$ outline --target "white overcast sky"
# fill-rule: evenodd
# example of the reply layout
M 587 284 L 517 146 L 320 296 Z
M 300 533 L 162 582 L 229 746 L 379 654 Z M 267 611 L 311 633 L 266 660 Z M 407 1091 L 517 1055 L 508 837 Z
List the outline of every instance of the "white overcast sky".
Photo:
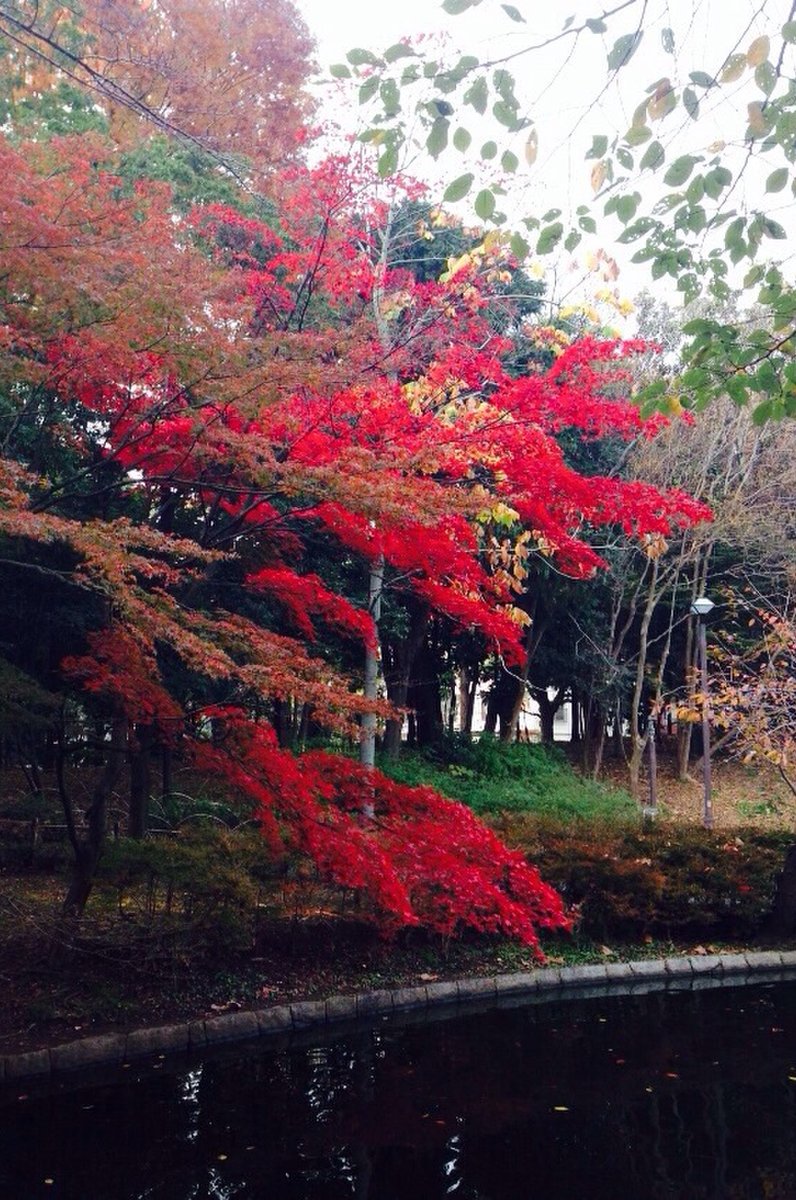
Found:
M 585 153 L 595 133 L 623 133 L 631 124 L 633 110 L 648 85 L 665 74 L 678 86 L 688 82 L 688 72 L 697 69 L 716 75 L 731 52 L 745 51 L 757 34 L 777 31 L 788 15 L 790 0 L 646 0 L 611 18 L 606 35 L 582 34 L 571 54 L 573 38 L 528 55 L 512 63 L 520 101 L 539 132 L 539 156 L 533 168 L 522 167 L 512 184 L 513 198 L 506 210 L 540 214 L 553 205 L 568 209 L 591 198 Z M 355 46 L 381 51 L 403 36 L 447 31 L 452 49 L 491 58 L 558 33 L 570 14 L 578 21 L 618 6 L 621 0 L 513 0 L 528 22 L 516 25 L 502 12 L 500 0 L 482 0 L 478 7 L 458 17 L 447 16 L 438 0 L 296 0 L 318 45 L 317 58 L 322 68 L 345 59 L 346 51 Z M 746 78 L 716 97 L 715 115 L 694 125 L 681 110 L 656 132 L 673 157 L 684 152 L 709 153 L 711 144 L 743 128 L 747 100 L 761 97 Z M 605 89 L 607 52 L 617 37 L 634 30 L 644 10 L 644 38 L 634 60 L 619 73 L 617 85 Z M 760 173 L 740 186 L 733 202 L 760 203 Z M 467 168 L 454 152 L 441 159 L 440 168 L 449 180 Z M 783 207 L 793 205 L 789 191 L 768 199 L 778 220 L 786 219 Z M 665 54 L 660 31 L 668 25 L 674 32 L 676 56 Z M 321 89 L 326 114 L 336 111 L 333 91 Z M 357 107 L 352 87 L 348 123 Z M 466 123 L 473 129 L 473 109 L 466 109 Z M 524 134 L 514 148 L 521 153 Z

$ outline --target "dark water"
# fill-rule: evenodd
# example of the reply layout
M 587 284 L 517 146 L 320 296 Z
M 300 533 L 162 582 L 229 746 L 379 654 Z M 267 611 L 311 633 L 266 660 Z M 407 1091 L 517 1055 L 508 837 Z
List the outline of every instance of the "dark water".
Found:
M 637 1200 L 675 1197 L 780 1200 L 796 1196 L 796 985 L 783 985 L 550 1003 L 405 1026 L 386 1023 L 370 1031 L 305 1047 L 275 1048 L 173 1074 L 152 1066 L 116 1072 L 122 1083 L 36 1096 L 19 1089 L 0 1110 L 0 1199 L 58 1198 L 62 1200 L 239 1200 L 418 1200 L 453 1196 L 460 1200 Z

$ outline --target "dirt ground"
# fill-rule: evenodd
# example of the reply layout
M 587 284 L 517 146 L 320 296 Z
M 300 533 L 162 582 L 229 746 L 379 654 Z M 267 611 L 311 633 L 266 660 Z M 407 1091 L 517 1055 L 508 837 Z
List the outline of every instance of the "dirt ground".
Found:
M 715 828 L 724 828 L 748 825 L 763 829 L 796 829 L 796 798 L 782 779 L 776 767 L 766 763 L 746 766 L 734 760 L 720 760 L 712 764 L 711 793 Z M 658 765 L 657 791 L 661 819 L 684 824 L 701 824 L 703 817 L 704 782 L 701 771 L 691 770 L 689 780 L 683 783 L 677 779 L 673 760 L 663 756 Z M 617 786 L 627 788 L 627 774 L 623 767 L 613 764 L 605 777 Z M 643 794 L 647 792 L 648 780 L 646 775 L 643 782 Z

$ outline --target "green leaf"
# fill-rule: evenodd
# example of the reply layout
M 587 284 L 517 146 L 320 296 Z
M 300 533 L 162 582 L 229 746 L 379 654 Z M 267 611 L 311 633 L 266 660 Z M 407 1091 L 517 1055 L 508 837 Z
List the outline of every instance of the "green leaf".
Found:
M 691 155 L 682 155 L 672 163 L 664 176 L 664 183 L 670 187 L 679 187 L 683 185 L 690 176 L 697 161 L 695 157 Z
M 447 117 L 437 117 L 434 121 L 429 132 L 426 142 L 426 147 L 430 155 L 436 159 L 446 149 L 448 141 L 448 135 L 450 123 Z
M 682 331 L 686 336 L 695 337 L 707 334 L 714 334 L 718 327 L 717 323 L 711 319 L 703 318 L 697 318 L 683 325 Z
M 458 127 L 454 133 L 452 141 L 455 148 L 462 153 L 466 152 L 470 145 L 472 140 L 472 136 L 468 130 L 462 127 Z
M 342 79 L 351 77 L 351 72 L 348 66 L 343 63 L 335 63 L 330 68 L 330 74 L 335 78 Z
M 734 219 L 727 227 L 725 231 L 725 246 L 729 249 L 736 245 L 743 244 L 742 240 L 744 231 L 746 227 L 746 218 L 741 216 Z
M 489 189 L 482 189 L 477 195 L 474 204 L 474 209 L 477 215 L 481 220 L 486 221 L 492 217 L 495 209 L 495 197 L 493 192 Z
M 579 218 L 579 225 L 582 230 L 588 233 L 592 234 L 596 233 L 597 225 L 596 227 L 596 222 L 592 216 L 584 215 Z
M 365 104 L 374 97 L 379 88 L 379 78 L 374 75 L 367 79 L 359 88 L 358 96 L 360 105 Z
M 498 150 L 497 142 L 491 140 L 484 143 L 481 148 L 480 155 L 483 160 L 492 160 L 497 156 Z
M 585 25 L 592 33 L 601 34 L 607 31 L 607 26 L 605 21 L 599 18 L 590 18 L 585 20 Z
M 506 150 L 501 157 L 501 165 L 504 171 L 508 173 L 515 173 L 519 165 L 519 160 L 516 154 L 509 150 Z
M 442 8 L 450 15 L 459 15 L 471 7 L 475 6 L 481 0 L 443 0 Z
M 498 121 L 510 130 L 514 130 L 518 128 L 520 124 L 517 117 L 516 109 L 504 100 L 498 100 L 493 104 L 492 109 L 493 114 Z
M 486 80 L 483 76 L 479 76 L 472 83 L 464 94 L 463 99 L 464 103 L 470 105 L 481 115 L 485 115 L 488 99 L 488 85 Z
M 525 19 L 520 12 L 514 5 L 502 4 L 501 6 L 511 20 L 520 23 L 527 23 Z
M 686 198 L 689 204 L 694 205 L 699 203 L 703 198 L 705 194 L 705 185 L 704 176 L 700 174 L 693 177 L 690 182 L 686 190 Z
M 764 391 L 770 395 L 774 394 L 780 390 L 780 379 L 779 374 L 769 359 L 767 359 L 762 362 L 757 371 L 755 378 L 760 390 Z
M 396 146 L 391 144 L 387 146 L 378 159 L 377 170 L 380 177 L 385 178 L 395 173 L 398 166 L 398 150 Z
M 641 217 L 626 228 L 617 240 L 623 244 L 628 244 L 634 241 L 648 233 L 656 226 L 656 222 L 651 217 Z
M 683 93 L 683 103 L 687 113 L 692 120 L 697 120 L 699 116 L 700 101 L 692 88 L 686 87 Z
M 712 199 L 718 199 L 721 193 L 732 181 L 732 174 L 726 167 L 718 166 L 707 172 L 704 178 L 704 189 L 707 196 Z
M 575 230 L 571 230 L 567 236 L 564 243 L 565 248 L 569 254 L 578 246 L 582 239 L 582 234 Z
M 640 162 L 640 169 L 653 171 L 659 168 L 665 160 L 665 153 L 660 141 L 653 141 L 647 148 Z
M 646 126 L 632 126 L 625 135 L 624 140 L 630 146 L 636 146 L 642 144 L 647 141 L 652 137 L 652 131 Z
M 396 115 L 400 110 L 400 100 L 399 91 L 395 80 L 387 78 L 381 85 L 380 90 L 380 99 L 385 111 L 386 116 L 391 117 Z
M 767 217 L 763 219 L 762 226 L 763 232 L 766 237 L 778 240 L 783 240 L 787 238 L 787 232 L 783 226 L 770 218 Z
M 733 375 L 726 379 L 724 387 L 727 393 L 736 405 L 742 406 L 746 404 L 748 397 L 748 389 L 746 383 L 741 375 Z
M 346 56 L 347 60 L 352 66 L 371 65 L 381 65 L 381 60 L 370 51 L 362 48 L 354 48 L 348 52 Z
M 773 92 L 777 82 L 777 74 L 772 62 L 766 61 L 755 67 L 755 81 L 760 90 L 768 97 Z
M 643 36 L 643 32 L 641 30 L 619 37 L 614 44 L 607 57 L 607 64 L 610 71 L 617 71 L 627 64 L 636 52 Z
M 493 77 L 493 85 L 498 94 L 504 99 L 509 106 L 516 110 L 518 103 L 514 94 L 515 81 L 513 76 L 507 69 L 501 68 L 494 72 Z
M 634 167 L 634 160 L 633 156 L 627 148 L 621 146 L 617 148 L 616 155 L 619 164 L 629 171 L 632 171 Z
M 641 198 L 637 192 L 633 194 L 621 196 L 618 198 L 615 209 L 617 216 L 621 223 L 626 225 L 635 215 Z
M 760 363 L 756 377 L 757 378 L 762 390 L 767 391 L 770 396 L 779 390 L 779 373 L 770 358 Z
M 544 228 L 541 232 L 537 242 L 536 251 L 537 255 L 544 255 L 553 251 L 563 236 L 563 226 L 561 222 L 557 222 Z
M 782 26 L 781 33 L 784 40 L 789 43 L 796 43 L 796 21 L 791 20 L 787 22 Z
M 786 186 L 790 177 L 790 172 L 788 168 L 784 167 L 772 172 L 767 178 L 765 188 L 766 192 L 771 193 L 775 193 L 783 190 Z
M 710 375 L 705 369 L 698 367 L 692 367 L 685 371 L 681 378 L 682 386 L 689 390 L 696 390 L 704 386 L 710 382 Z
M 402 42 L 398 42 L 388 48 L 384 53 L 384 60 L 388 63 L 392 63 L 404 57 L 416 57 L 416 52 L 408 45 Z
M 661 30 L 661 41 L 664 51 L 668 54 L 673 55 L 675 51 L 675 44 L 673 30 L 667 26 Z
M 592 144 L 585 156 L 586 160 L 593 159 L 599 159 L 603 158 L 607 151 L 608 145 L 608 137 L 601 134 L 593 136 Z
M 474 179 L 473 173 L 465 173 L 454 180 L 449 184 L 443 196 L 443 202 L 453 203 L 457 202 L 464 198 L 469 192 L 472 186 Z
M 695 71 L 690 73 L 689 78 L 695 85 L 704 89 L 709 89 L 715 86 L 716 81 L 712 76 L 702 71 Z
M 530 252 L 530 248 L 526 240 L 518 232 L 512 234 L 510 241 L 510 248 L 515 257 L 520 261 L 524 260 Z
M 694 233 L 699 233 L 703 231 L 707 224 L 707 214 L 703 206 L 697 204 L 690 207 L 688 212 L 686 224 L 689 230 Z

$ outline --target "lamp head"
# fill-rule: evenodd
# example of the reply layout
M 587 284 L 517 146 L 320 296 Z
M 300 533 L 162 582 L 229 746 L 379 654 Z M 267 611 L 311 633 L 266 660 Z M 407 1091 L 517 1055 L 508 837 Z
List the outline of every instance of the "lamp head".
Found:
M 696 599 L 690 606 L 690 612 L 701 619 L 706 618 L 716 605 L 707 597 L 702 596 Z

